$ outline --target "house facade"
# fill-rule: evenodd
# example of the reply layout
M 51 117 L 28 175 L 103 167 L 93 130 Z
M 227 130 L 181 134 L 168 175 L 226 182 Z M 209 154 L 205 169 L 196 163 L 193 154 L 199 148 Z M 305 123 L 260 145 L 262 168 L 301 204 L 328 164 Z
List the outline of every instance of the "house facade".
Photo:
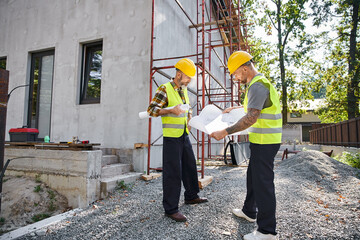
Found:
M 38 129 L 40 141 L 49 136 L 51 142 L 69 142 L 76 136 L 81 140 L 87 140 L 91 143 L 101 143 L 101 147 L 130 150 L 137 156 L 132 159 L 135 171 L 145 171 L 147 153 L 146 149 L 134 149 L 134 143 L 148 143 L 148 121 L 139 119 L 138 113 L 146 110 L 149 100 L 151 54 L 151 31 L 153 22 L 154 28 L 153 58 L 163 58 L 194 54 L 197 50 L 197 30 L 189 28 L 190 21 L 175 1 L 155 0 L 154 19 L 152 13 L 152 1 L 144 0 L 60 0 L 53 1 L 31 0 L 0 1 L 0 65 L 10 72 L 9 90 L 22 86 L 11 93 L 7 108 L 6 133 L 11 129 L 25 126 Z M 182 1 L 182 5 L 190 18 L 197 20 L 197 1 Z M 213 59 L 211 64 L 214 75 L 223 77 L 224 73 L 219 60 Z M 157 119 L 153 121 L 152 142 L 161 134 L 161 120 Z M 154 62 L 154 66 L 174 65 L 178 59 Z M 161 147 L 161 139 L 158 147 L 154 146 L 153 152 L 155 161 L 161 162 L 161 155 L 158 151 Z M 169 80 L 158 73 L 155 77 L 158 85 Z M 163 70 L 171 77 L 175 74 L 174 69 Z M 197 100 L 196 96 L 189 96 L 193 106 Z M 219 34 L 212 34 L 213 40 L 217 37 L 221 39 Z M 197 88 L 195 81 L 189 88 Z M 158 87 L 153 83 L 153 94 Z M 219 51 L 220 60 L 224 54 Z M 10 140 L 7 134 L 6 141 Z
M 319 123 L 321 123 L 321 121 L 315 113 L 313 112 L 317 109 L 323 104 L 324 100 L 325 99 L 317 99 L 313 100 L 309 100 L 304 103 L 297 102 L 293 103 L 292 109 L 288 114 L 287 118 L 288 122 L 288 124 L 296 124 L 301 125 L 302 131 L 302 139 L 301 141 L 305 142 L 309 142 L 310 140 L 310 130 L 312 130 L 312 124 Z

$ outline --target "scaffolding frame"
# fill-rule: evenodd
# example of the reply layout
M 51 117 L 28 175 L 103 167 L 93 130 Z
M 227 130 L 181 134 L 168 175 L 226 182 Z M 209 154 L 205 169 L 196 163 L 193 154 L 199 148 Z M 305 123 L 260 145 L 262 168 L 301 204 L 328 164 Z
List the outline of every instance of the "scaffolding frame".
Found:
M 228 73 L 225 63 L 232 52 L 236 50 L 250 50 L 247 40 L 247 24 L 243 14 L 240 13 L 241 7 L 235 4 L 233 0 L 197 0 L 197 14 L 196 25 L 178 0 L 174 0 L 191 24 L 188 29 L 195 29 L 197 41 L 196 50 L 196 54 L 156 59 L 153 58 L 154 48 L 154 30 L 155 8 L 155 0 L 152 0 L 151 44 L 150 59 L 150 79 L 149 104 L 153 97 L 153 83 L 157 84 L 154 78 L 154 74 L 158 73 L 171 80 L 171 77 L 161 70 L 174 68 L 173 65 L 158 67 L 154 67 L 154 62 L 159 61 L 170 60 L 191 57 L 196 57 L 197 76 L 196 91 L 188 90 L 196 96 L 196 108 L 198 114 L 204 107 L 206 98 L 209 104 L 213 104 L 222 110 L 221 104 L 225 105 L 230 102 L 231 107 L 235 104 L 240 105 L 240 94 L 245 91 L 241 89 L 238 84 L 234 84 Z M 209 136 L 205 137 L 205 133 L 197 131 L 196 137 L 191 133 L 197 143 L 197 159 L 201 159 L 201 169 L 197 171 L 201 173 L 201 178 L 204 178 L 205 143 L 207 142 L 208 148 L 208 158 L 214 157 L 211 154 L 211 140 Z M 211 63 L 212 55 L 215 55 L 222 64 L 224 77 L 222 82 L 211 71 Z M 150 170 L 163 170 L 160 168 L 150 168 L 150 162 L 151 146 L 163 136 L 161 135 L 153 142 L 151 142 L 151 135 L 152 121 L 149 117 L 148 126 L 148 143 L 147 174 L 150 174 Z M 221 40 L 212 40 L 211 35 L 215 30 L 221 36 Z M 223 54 L 222 60 L 216 49 L 222 46 Z M 226 87 L 226 79 L 229 76 L 230 80 L 230 87 Z M 211 82 L 216 82 L 217 88 L 211 88 Z M 210 21 L 205 23 L 205 13 Z M 208 80 L 208 88 L 206 85 L 206 80 Z M 216 20 L 212 21 L 213 17 Z

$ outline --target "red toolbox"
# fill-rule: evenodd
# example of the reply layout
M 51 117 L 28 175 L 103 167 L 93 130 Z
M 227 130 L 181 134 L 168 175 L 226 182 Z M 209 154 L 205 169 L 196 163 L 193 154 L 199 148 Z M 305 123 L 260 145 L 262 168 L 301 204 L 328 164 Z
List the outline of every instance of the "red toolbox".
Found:
M 10 140 L 12 142 L 33 142 L 37 141 L 37 138 L 39 133 L 38 129 L 32 128 L 12 128 L 9 130 Z

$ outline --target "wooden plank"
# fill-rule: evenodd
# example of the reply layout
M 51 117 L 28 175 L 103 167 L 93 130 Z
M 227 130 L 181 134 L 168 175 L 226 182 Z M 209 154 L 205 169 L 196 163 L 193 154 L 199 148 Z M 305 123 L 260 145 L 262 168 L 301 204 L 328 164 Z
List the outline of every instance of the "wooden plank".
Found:
M 141 176 L 142 179 L 146 181 L 147 181 L 158 178 L 161 176 L 161 173 L 151 173 L 148 175 L 145 174 Z
M 220 31 L 221 35 L 224 40 L 224 43 L 227 44 L 229 43 L 229 41 L 225 32 L 224 29 L 220 29 Z
M 94 146 L 98 146 L 102 144 L 98 143 L 90 143 L 86 144 L 78 143 L 79 144 L 71 143 L 55 143 L 35 142 L 5 142 L 5 146 L 7 147 L 16 148 L 28 148 L 43 149 L 52 150 L 50 149 L 57 150 L 92 150 Z
M 211 47 L 214 48 L 221 47 L 225 46 L 226 47 L 231 45 L 229 44 L 220 44 L 216 45 L 213 45 L 204 47 L 207 48 Z M 244 43 L 240 43 L 241 46 L 247 45 Z M 237 46 L 237 43 L 233 43 L 233 46 Z M 254 45 L 250 45 L 248 46 L 252 46 Z
M 4 147 L 6 148 L 19 149 L 33 149 L 50 150 L 58 150 L 75 151 L 80 151 L 89 150 L 93 150 L 93 148 L 76 148 L 66 147 L 52 146 L 54 147 L 48 146 L 28 146 L 14 145 L 12 146 L 8 145 Z
M 213 179 L 213 176 L 204 176 L 204 178 L 201 178 L 198 180 L 199 188 L 202 189 L 211 183 Z
M 206 22 L 204 23 L 205 25 L 206 26 L 220 24 L 218 25 L 226 24 L 228 22 L 238 22 L 237 17 L 232 17 L 234 18 L 227 18 L 227 20 L 222 20 Z M 198 24 L 195 24 L 195 26 L 191 25 L 190 24 L 189 28 L 195 28 L 195 27 L 197 28 L 202 26 L 202 23 Z M 243 22 L 247 20 L 248 19 L 240 19 L 240 22 Z
M 135 143 L 134 146 L 135 149 L 143 148 L 147 148 L 148 146 L 148 144 L 140 143 Z

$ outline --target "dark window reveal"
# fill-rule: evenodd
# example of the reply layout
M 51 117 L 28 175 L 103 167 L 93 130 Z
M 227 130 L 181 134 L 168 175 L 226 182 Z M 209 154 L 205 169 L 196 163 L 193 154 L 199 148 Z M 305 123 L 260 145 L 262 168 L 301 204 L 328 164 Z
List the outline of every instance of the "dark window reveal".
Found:
M 1 69 L 5 69 L 6 71 L 6 61 L 7 61 L 6 57 L 1 57 L 0 60 L 0 67 Z

